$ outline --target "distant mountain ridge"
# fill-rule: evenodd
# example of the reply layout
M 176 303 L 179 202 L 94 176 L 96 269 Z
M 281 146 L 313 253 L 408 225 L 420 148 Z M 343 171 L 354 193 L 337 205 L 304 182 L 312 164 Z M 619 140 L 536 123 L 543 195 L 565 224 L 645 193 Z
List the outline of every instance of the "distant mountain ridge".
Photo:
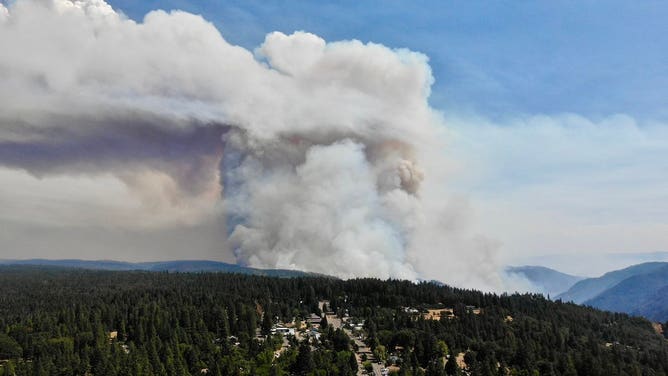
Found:
M 577 282 L 567 291 L 555 297 L 564 301 L 570 301 L 580 304 L 588 305 L 599 309 L 616 312 L 620 312 L 643 317 L 660 322 L 668 322 L 668 262 L 647 262 L 607 273 L 597 278 L 590 278 Z
M 516 275 L 526 279 L 542 293 L 552 296 L 565 292 L 567 290 L 577 282 L 584 279 L 584 277 L 576 276 L 560 272 L 556 270 L 541 266 L 534 266 L 528 265 L 526 266 L 513 266 L 505 268 L 505 272 L 510 275 Z
M 23 265 L 48 266 L 100 270 L 127 271 L 136 270 L 145 271 L 192 272 L 211 272 L 234 273 L 263 276 L 282 277 L 288 278 L 306 276 L 324 276 L 316 273 L 310 273 L 296 270 L 276 269 L 261 269 L 246 267 L 238 265 L 215 261 L 205 260 L 185 260 L 169 261 L 141 262 L 135 263 L 110 260 L 91 260 L 69 259 L 52 260 L 48 259 L 30 259 L 26 260 L 0 260 L 0 265 Z
M 619 270 L 606 273 L 600 277 L 594 278 L 588 278 L 576 283 L 567 291 L 555 297 L 564 301 L 571 301 L 578 304 L 581 304 L 593 298 L 626 279 L 633 276 L 650 273 L 668 264 L 664 262 L 650 262 L 636 265 Z
M 589 305 L 604 310 L 627 313 L 635 315 L 643 316 L 651 320 L 662 321 L 668 320 L 666 313 L 668 310 L 668 298 L 665 294 L 668 290 L 668 264 L 664 264 L 664 266 L 649 273 L 634 275 L 624 280 L 595 297 L 584 302 L 584 304 Z

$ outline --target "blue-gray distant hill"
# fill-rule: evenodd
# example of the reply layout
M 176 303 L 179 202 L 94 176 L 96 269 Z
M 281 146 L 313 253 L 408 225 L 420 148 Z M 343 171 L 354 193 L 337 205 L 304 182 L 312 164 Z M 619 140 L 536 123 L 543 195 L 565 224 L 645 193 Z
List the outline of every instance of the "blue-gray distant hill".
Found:
M 518 266 L 516 267 L 507 267 L 505 270 L 507 274 L 521 277 L 529 281 L 535 287 L 536 291 L 547 295 L 554 296 L 567 290 L 576 283 L 585 277 L 576 276 L 560 272 L 556 270 L 540 266 Z
M 664 264 L 664 266 L 649 273 L 635 275 L 627 278 L 593 298 L 583 303 L 603 310 L 628 313 L 633 315 L 642 316 L 652 320 L 664 322 L 668 320 L 668 264 Z
M 107 260 L 90 260 L 68 259 L 60 260 L 38 259 L 31 259 L 29 260 L 0 260 L 0 265 L 24 265 L 47 266 L 103 270 L 126 271 L 138 270 L 143 271 L 194 272 L 211 272 L 234 273 L 253 275 L 291 278 L 305 276 L 314 276 L 319 274 L 303 272 L 302 271 L 278 269 L 259 269 L 241 266 L 222 262 L 203 260 L 187 260 L 152 262 L 145 262 L 135 263 Z
M 607 273 L 600 277 L 586 279 L 577 283 L 564 293 L 557 296 L 557 299 L 588 305 L 603 310 L 626 313 L 638 316 L 642 316 L 654 321 L 663 322 L 668 321 L 668 262 L 650 262 L 631 266 L 627 268 Z
M 662 262 L 650 262 L 631 266 L 624 269 L 609 272 L 600 277 L 594 278 L 589 278 L 578 282 L 565 292 L 555 297 L 564 301 L 571 301 L 575 303 L 580 304 L 592 299 L 626 279 L 633 276 L 651 273 L 667 265 L 668 263 Z

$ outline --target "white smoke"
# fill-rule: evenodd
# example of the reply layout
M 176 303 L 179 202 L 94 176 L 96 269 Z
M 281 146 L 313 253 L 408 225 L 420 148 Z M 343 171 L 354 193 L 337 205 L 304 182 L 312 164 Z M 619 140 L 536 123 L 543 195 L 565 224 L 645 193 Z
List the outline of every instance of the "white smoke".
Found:
M 271 33 L 254 53 L 226 42 L 213 25 L 200 17 L 183 12 L 151 11 L 140 24 L 124 17 L 101 0 L 17 0 L 0 12 L 0 164 L 42 176 L 69 174 L 114 174 L 162 216 L 182 211 L 157 210 L 164 206 L 182 206 L 205 213 L 218 212 L 221 196 L 230 244 L 239 262 L 258 267 L 294 268 L 346 277 L 364 276 L 436 279 L 468 287 L 493 288 L 498 286 L 493 243 L 469 233 L 467 201 L 448 192 L 449 163 L 446 158 L 445 130 L 440 117 L 428 104 L 432 75 L 425 55 L 352 40 L 330 43 L 307 32 Z
M 0 4 L 0 22 L 4 21 L 7 17 L 8 17 L 9 13 L 8 9 L 1 3 Z

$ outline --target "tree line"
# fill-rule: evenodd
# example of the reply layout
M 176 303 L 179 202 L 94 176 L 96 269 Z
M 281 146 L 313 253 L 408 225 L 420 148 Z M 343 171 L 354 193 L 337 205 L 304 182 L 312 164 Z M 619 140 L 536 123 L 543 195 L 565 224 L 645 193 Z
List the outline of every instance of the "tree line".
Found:
M 554 301 L 532 294 L 497 295 L 427 283 L 413 283 L 408 281 L 367 279 L 342 280 L 324 277 L 276 278 L 235 274 L 97 271 L 48 267 L 0 266 L 0 375 L 280 375 L 357 375 L 353 344 L 345 333 L 330 326 L 321 329 L 319 338 L 299 342 L 295 339 L 276 356 L 283 343 L 282 336 L 269 334 L 275 323 L 304 319 L 312 313 L 320 314 L 319 301 L 329 300 L 329 308 L 341 316 L 351 316 L 363 322 L 366 340 L 374 352 L 397 366 L 401 375 L 447 375 L 467 373 L 478 375 L 666 375 L 668 371 L 668 349 L 666 339 L 656 333 L 647 320 Z M 430 320 L 405 308 L 423 309 L 438 307 L 452 307 L 456 317 Z M 465 370 L 457 364 L 456 357 L 464 355 Z M 467 306 L 480 308 L 479 314 L 473 313 Z

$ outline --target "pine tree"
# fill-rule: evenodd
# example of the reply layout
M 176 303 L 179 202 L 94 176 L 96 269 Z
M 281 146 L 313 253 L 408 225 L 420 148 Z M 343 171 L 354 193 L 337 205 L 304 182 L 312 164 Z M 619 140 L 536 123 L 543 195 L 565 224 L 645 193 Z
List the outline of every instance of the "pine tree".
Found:
M 264 312 L 262 321 L 261 326 L 261 332 L 264 336 L 269 335 L 272 328 L 273 324 L 271 317 L 271 312 L 269 311 L 269 307 L 266 308 Z
M 308 375 L 314 368 L 314 364 L 313 357 L 311 352 L 310 345 L 307 340 L 300 344 L 298 353 L 295 364 L 295 372 L 297 375 L 304 376 Z
M 448 360 L 445 365 L 445 373 L 449 376 L 458 375 L 459 373 L 459 367 L 456 360 L 456 357 L 453 353 Z

